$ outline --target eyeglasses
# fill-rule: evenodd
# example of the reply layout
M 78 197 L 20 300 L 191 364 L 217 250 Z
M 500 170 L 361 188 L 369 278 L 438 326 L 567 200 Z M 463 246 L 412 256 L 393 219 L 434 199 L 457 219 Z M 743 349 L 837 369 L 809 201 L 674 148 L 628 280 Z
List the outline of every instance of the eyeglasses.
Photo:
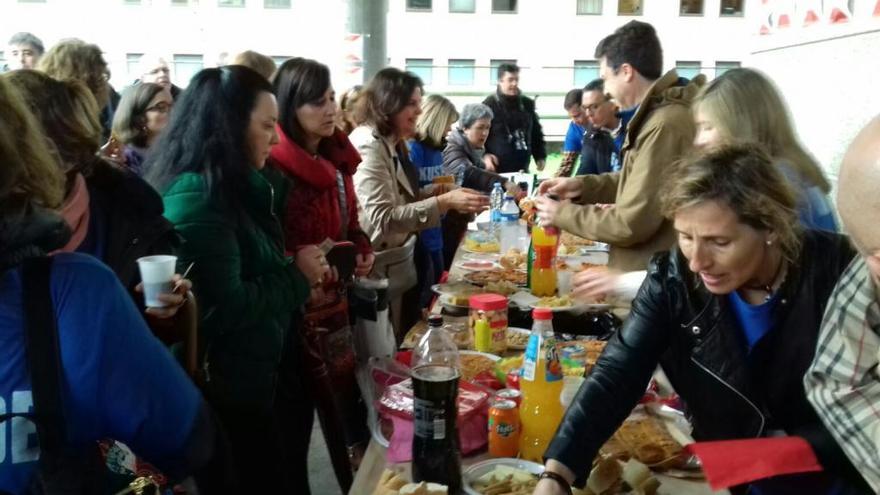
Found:
M 599 102 L 588 105 L 583 105 L 582 108 L 585 113 L 591 114 L 597 111 L 601 106 L 609 101 L 607 98 Z
M 147 108 L 146 112 L 152 111 L 156 111 L 163 114 L 167 113 L 171 111 L 173 105 L 169 103 L 165 102 L 159 102 L 157 104 Z

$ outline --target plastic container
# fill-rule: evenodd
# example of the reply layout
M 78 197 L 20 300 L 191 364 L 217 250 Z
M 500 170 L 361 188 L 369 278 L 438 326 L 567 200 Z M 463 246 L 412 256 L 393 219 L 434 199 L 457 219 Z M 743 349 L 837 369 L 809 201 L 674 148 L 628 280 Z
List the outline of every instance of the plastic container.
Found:
M 520 230 L 520 225 L 519 218 L 520 210 L 513 196 L 505 194 L 503 205 L 501 209 L 501 214 L 500 233 L 499 237 L 501 254 L 506 254 L 510 249 L 519 247 Z
M 506 333 L 508 325 L 508 297 L 496 294 L 478 294 L 471 297 L 469 301 L 470 310 L 469 325 L 474 337 L 475 346 L 478 342 L 477 327 L 477 322 L 483 320 L 487 321 L 491 334 L 491 349 L 487 351 L 480 349 L 476 349 L 482 352 L 490 352 L 497 355 L 501 355 L 507 351 Z

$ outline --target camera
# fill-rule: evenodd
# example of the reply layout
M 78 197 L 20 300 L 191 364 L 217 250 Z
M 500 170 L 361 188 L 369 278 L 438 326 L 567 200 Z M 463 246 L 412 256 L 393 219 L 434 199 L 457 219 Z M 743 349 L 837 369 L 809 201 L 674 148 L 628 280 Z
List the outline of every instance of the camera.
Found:
M 524 131 L 521 129 L 516 129 L 509 134 L 508 138 L 515 150 L 520 151 L 528 151 L 528 143 L 527 143 Z

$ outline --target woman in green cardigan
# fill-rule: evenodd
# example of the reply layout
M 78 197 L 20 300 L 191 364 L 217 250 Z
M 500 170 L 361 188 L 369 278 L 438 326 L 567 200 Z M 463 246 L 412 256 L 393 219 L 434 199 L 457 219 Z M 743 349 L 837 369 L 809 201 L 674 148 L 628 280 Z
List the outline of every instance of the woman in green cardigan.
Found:
M 275 130 L 278 112 L 271 86 L 263 77 L 243 66 L 230 66 L 198 72 L 175 105 L 169 125 L 151 157 L 148 180 L 162 193 L 166 215 L 183 239 L 177 256 L 182 267 L 193 263 L 191 278 L 200 302 L 199 348 L 207 400 L 214 406 L 229 436 L 241 485 L 257 493 L 308 493 L 305 454 L 301 447 L 303 402 L 308 398 L 299 379 L 301 344 L 297 329 L 301 307 L 309 296 L 311 288 L 329 274 L 326 259 L 314 245 L 298 250 L 295 261 L 285 255 L 283 233 L 276 210 L 286 191 L 277 191 L 272 184 L 281 184 L 264 165 L 270 149 L 278 140 Z

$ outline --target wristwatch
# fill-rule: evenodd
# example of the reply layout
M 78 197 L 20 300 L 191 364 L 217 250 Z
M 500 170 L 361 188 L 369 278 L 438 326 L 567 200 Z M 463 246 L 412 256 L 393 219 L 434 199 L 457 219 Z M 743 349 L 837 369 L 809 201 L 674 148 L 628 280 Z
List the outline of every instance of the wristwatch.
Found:
M 564 492 L 568 495 L 573 495 L 572 488 L 568 481 L 561 475 L 557 473 L 550 471 L 545 470 L 539 475 L 539 480 L 544 479 L 550 479 L 556 482 L 563 488 Z

